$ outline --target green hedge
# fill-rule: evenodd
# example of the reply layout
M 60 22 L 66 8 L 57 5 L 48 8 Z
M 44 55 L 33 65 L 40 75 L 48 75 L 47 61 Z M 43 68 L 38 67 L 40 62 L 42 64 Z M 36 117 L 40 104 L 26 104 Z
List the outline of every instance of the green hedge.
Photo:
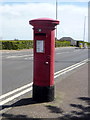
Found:
M 31 40 L 18 40 L 8 41 L 10 40 L 6 41 L 2 40 L 4 41 L 0 41 L 0 49 L 4 50 L 2 49 L 11 50 L 15 50 L 24 49 L 28 49 L 33 48 L 33 41 Z M 70 42 L 68 41 L 55 41 L 55 47 L 61 47 L 70 46 Z
M 70 41 L 55 41 L 55 47 L 63 47 L 70 46 Z
M 90 48 L 90 43 L 87 43 L 89 50 Z
M 5 49 L 10 50 L 14 49 L 12 50 L 23 49 L 29 49 L 33 47 L 33 41 L 31 40 L 20 40 L 16 41 L 17 40 L 13 41 L 0 41 L 1 45 L 0 44 L 0 49 Z
M 2 50 L 2 41 L 0 41 L 0 50 Z

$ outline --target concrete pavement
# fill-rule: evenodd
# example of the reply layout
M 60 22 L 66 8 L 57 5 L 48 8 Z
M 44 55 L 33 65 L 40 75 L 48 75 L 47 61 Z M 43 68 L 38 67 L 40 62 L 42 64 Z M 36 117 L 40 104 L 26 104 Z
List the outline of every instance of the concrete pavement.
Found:
M 11 105 L 3 106 L 4 108 L 9 108 L 9 110 L 3 114 L 2 120 L 32 120 L 34 119 L 39 120 L 43 120 L 47 118 L 47 119 L 54 120 L 89 120 L 90 118 L 90 99 L 88 96 L 88 64 L 86 64 L 68 73 L 57 78 L 55 81 L 56 88 L 55 93 L 55 101 L 51 102 L 43 103 L 37 103 L 33 101 L 32 100 L 31 95 L 27 95 L 27 96 L 22 98 L 22 99 L 10 106 Z

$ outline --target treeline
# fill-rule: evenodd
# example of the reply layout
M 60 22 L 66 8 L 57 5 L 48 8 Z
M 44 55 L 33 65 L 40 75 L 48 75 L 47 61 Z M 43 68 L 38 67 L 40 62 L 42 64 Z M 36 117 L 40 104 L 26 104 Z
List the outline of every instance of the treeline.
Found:
M 4 41 L 0 41 L 0 49 L 5 50 L 14 50 L 27 49 L 33 48 L 33 40 L 11 40 L 13 41 L 9 40 L 11 41 L 7 40 L 9 41 L 2 40 Z M 70 42 L 68 41 L 55 41 L 55 47 L 61 47 L 70 46 Z

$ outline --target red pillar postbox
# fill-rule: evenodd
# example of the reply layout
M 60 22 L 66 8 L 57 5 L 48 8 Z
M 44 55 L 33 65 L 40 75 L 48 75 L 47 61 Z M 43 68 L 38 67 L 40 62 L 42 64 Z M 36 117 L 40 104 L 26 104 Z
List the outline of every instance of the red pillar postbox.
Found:
M 38 102 L 53 101 L 54 99 L 54 56 L 55 40 L 55 26 L 59 24 L 59 21 L 51 19 L 45 18 L 38 18 L 40 19 L 35 19 L 28 22 L 35 28 L 33 28 L 34 32 L 34 72 L 33 76 L 34 74 L 33 81 L 33 100 L 37 101 Z

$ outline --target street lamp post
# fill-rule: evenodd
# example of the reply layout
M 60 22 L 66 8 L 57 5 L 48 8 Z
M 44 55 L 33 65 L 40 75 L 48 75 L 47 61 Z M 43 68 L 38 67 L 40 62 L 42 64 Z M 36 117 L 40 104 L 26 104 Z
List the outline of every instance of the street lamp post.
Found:
M 57 6 L 58 8 L 57 4 L 57 0 L 56 1 L 56 21 L 57 19 Z
M 57 11 L 58 4 L 57 0 L 56 1 L 56 21 L 58 16 Z M 57 25 L 56 27 L 56 41 L 57 39 Z
M 84 18 L 84 27 L 83 38 L 83 46 L 84 48 L 84 44 L 85 36 L 85 32 L 86 20 L 86 15 Z

